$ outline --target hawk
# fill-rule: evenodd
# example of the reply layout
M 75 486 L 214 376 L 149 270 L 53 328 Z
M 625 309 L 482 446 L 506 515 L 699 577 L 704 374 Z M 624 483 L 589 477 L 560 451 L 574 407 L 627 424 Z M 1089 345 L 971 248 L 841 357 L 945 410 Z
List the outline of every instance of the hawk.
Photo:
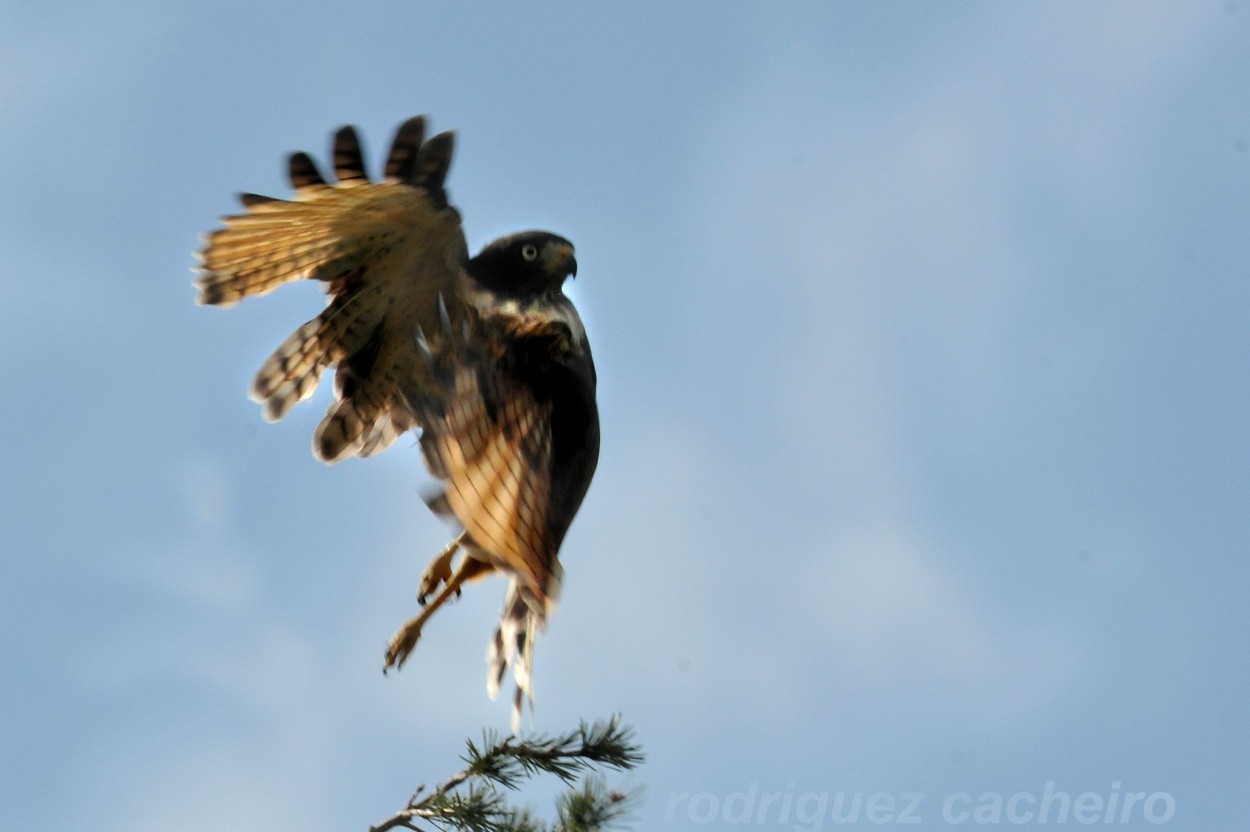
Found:
M 313 393 L 326 369 L 334 370 L 334 400 L 313 435 L 313 454 L 326 463 L 379 453 L 407 430 L 418 430 L 424 464 L 443 487 L 427 504 L 462 530 L 430 564 L 419 583 L 418 598 L 424 609 L 396 632 L 389 645 L 383 670 L 403 667 L 429 617 L 469 580 L 501 572 L 509 581 L 499 622 L 488 650 L 488 692 L 493 699 L 511 666 L 515 683 L 512 722 L 518 726 L 523 696 L 532 703 L 533 644 L 558 595 L 561 576 L 558 551 L 594 475 L 599 451 L 596 374 L 584 326 L 562 286 L 578 269 L 571 242 L 548 231 L 525 231 L 494 240 L 470 258 L 458 210 L 449 203 L 444 183 L 454 151 L 452 132 L 425 138 L 425 118 L 417 115 L 397 128 L 380 181 L 368 178 L 356 130 L 346 125 L 333 136 L 334 181 L 327 181 L 309 155 L 296 151 L 287 160 L 294 198 L 287 200 L 247 193 L 239 195 L 245 213 L 225 217 L 198 254 L 198 304 L 227 307 L 296 279 L 320 280 L 329 297 L 325 309 L 291 334 L 263 364 L 250 389 L 268 421 L 278 420 Z

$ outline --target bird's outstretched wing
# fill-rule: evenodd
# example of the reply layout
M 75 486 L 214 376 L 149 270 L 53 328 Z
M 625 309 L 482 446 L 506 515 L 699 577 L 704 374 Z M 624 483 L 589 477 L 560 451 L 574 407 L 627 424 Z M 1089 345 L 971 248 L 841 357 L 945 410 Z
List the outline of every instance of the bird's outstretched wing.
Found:
M 354 455 L 368 456 L 387 447 L 399 434 L 418 424 L 398 392 L 400 383 L 419 389 L 429 369 L 415 347 L 413 334 L 419 327 L 430 333 L 438 332 L 438 297 L 455 299 L 461 294 L 467 250 L 458 212 L 449 205 L 443 185 L 453 153 L 453 135 L 446 132 L 424 140 L 424 118 L 419 116 L 402 124 L 394 137 L 381 182 L 369 181 L 355 129 L 347 125 L 337 132 L 332 146 L 336 181 L 327 183 L 310 157 L 300 151 L 289 156 L 289 175 L 296 194 L 290 201 L 245 193 L 239 198 L 248 212 L 223 218 L 224 227 L 211 232 L 200 255 L 198 286 L 200 304 L 229 306 L 248 296 L 266 294 L 285 282 L 308 277 L 323 282 L 329 296 L 326 310 L 291 334 L 261 368 L 254 381 L 250 396 L 265 405 L 265 418 L 276 421 L 313 392 L 326 368 L 335 368 L 335 400 L 314 435 L 314 454 L 329 463 Z M 465 313 L 463 303 L 451 302 L 449 315 L 457 322 Z

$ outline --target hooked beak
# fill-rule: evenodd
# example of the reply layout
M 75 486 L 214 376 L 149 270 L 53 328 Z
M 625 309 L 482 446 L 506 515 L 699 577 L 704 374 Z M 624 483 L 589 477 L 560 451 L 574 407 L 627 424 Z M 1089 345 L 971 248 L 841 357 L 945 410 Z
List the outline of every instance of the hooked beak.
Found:
M 567 244 L 560 244 L 549 248 L 546 260 L 546 267 L 550 274 L 568 277 L 575 277 L 577 272 L 577 264 L 573 247 Z

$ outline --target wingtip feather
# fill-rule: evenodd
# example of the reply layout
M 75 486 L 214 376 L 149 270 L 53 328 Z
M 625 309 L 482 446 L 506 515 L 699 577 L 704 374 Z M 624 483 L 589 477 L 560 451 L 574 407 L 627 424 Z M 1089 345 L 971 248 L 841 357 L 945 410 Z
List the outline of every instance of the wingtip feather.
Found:
M 444 186 L 445 180 L 449 170 L 454 151 L 455 139 L 452 131 L 446 131 L 436 135 L 425 142 L 418 151 L 413 178 L 413 184 L 427 191 L 440 209 L 448 206 Z
M 411 118 L 400 125 L 394 136 L 385 166 L 385 176 L 409 184 L 414 184 L 417 159 L 425 134 L 425 115 L 419 115 Z
M 288 156 L 288 174 L 291 184 L 297 191 L 312 187 L 326 187 L 327 183 L 316 163 L 305 151 L 295 151 Z
M 360 139 L 353 125 L 345 125 L 338 130 L 334 137 L 332 151 L 335 173 L 340 185 L 356 183 L 368 183 L 369 179 L 366 173 Z

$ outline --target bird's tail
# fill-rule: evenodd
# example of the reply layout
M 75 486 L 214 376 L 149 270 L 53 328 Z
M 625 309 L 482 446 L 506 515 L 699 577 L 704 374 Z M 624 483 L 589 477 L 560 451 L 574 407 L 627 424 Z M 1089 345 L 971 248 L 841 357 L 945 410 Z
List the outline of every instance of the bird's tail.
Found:
M 534 641 L 537 635 L 545 626 L 545 614 L 536 610 L 522 595 L 519 581 L 512 577 L 505 597 L 500 619 L 487 653 L 488 670 L 487 689 L 491 700 L 496 698 L 509 667 L 511 667 L 515 685 L 511 721 L 514 734 L 520 729 L 523 698 L 528 700 L 532 714 L 534 697 L 532 682 Z

